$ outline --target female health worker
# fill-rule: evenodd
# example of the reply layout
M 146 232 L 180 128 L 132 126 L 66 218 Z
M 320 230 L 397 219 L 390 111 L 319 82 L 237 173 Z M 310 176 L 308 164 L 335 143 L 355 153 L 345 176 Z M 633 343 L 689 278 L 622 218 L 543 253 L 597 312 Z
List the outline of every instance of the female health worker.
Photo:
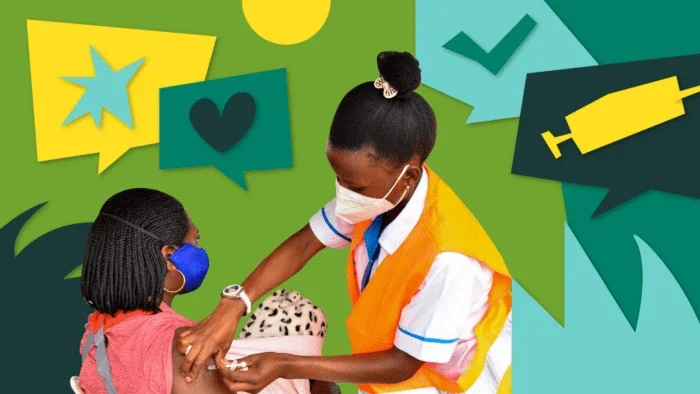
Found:
M 310 222 L 271 253 L 240 286 L 229 286 L 216 310 L 202 322 L 180 334 L 177 348 L 186 358 L 182 371 L 188 381 L 195 379 L 206 358 L 214 354 L 230 390 L 255 393 L 277 379 L 307 379 L 358 384 L 361 393 L 401 392 L 418 394 L 453 393 L 490 394 L 510 393 L 511 337 L 511 279 L 502 258 L 483 228 L 451 189 L 424 164 L 436 140 L 436 118 L 430 105 L 414 91 L 421 83 L 419 63 L 409 52 L 382 52 L 377 59 L 380 77 L 355 87 L 343 98 L 332 122 L 326 155 L 336 175 L 336 197 L 311 218 Z M 346 321 L 353 355 L 333 357 L 306 357 L 269 353 L 243 358 L 247 370 L 230 371 L 223 356 L 243 315 L 250 311 L 250 304 L 300 271 L 323 247 L 348 248 L 347 281 L 353 310 Z

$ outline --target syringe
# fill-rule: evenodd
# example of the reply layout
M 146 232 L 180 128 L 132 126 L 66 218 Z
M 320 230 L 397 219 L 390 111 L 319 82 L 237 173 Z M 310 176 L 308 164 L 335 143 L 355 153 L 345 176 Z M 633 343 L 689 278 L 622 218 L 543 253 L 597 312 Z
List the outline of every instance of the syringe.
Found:
M 583 155 L 595 150 L 601 148 L 685 114 L 685 109 L 682 99 L 689 96 L 700 92 L 700 85 L 681 91 L 679 85 L 677 77 L 674 76 L 608 94 L 565 117 L 571 133 L 559 136 L 555 136 L 549 131 L 542 133 L 543 139 L 556 159 L 562 157 L 558 145 L 563 142 L 572 139 Z

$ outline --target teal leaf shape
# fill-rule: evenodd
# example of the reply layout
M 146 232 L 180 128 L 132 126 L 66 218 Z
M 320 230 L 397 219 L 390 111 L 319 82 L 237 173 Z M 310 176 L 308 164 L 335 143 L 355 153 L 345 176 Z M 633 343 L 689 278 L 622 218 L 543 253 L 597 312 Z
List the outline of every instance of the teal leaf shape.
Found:
M 513 392 L 542 394 L 675 393 L 693 392 L 690 388 L 697 385 L 697 356 L 700 352 L 700 325 L 682 290 L 658 255 L 639 237 L 633 237 L 641 257 L 643 280 L 639 321 L 636 332 L 630 326 L 568 225 L 565 230 L 565 297 L 566 323 L 564 328 L 551 318 L 519 284 L 514 283 L 513 295 L 514 346 Z
M 0 296 L 4 301 L 3 315 L 6 319 L 0 327 L 0 337 L 4 338 L 3 350 L 9 357 L 5 371 L 6 378 L 3 384 L 3 392 L 70 393 L 69 378 L 79 373 L 81 362 L 79 346 L 87 316 L 91 310 L 82 299 L 79 280 L 64 280 L 64 275 L 81 263 L 90 223 L 79 223 L 57 228 L 39 237 L 15 255 L 15 248 L 17 237 L 24 226 L 45 203 L 33 207 L 20 214 L 0 229 L 0 265 L 2 272 L 3 283 L 0 287 Z M 51 358 L 47 367 L 38 372 L 37 367 L 47 355 Z
M 642 238 L 658 253 L 688 299 L 696 317 L 700 317 L 700 263 L 700 216 L 700 200 L 654 191 L 649 191 L 602 215 L 591 219 L 591 215 L 605 195 L 607 190 L 563 183 L 562 187 L 569 226 L 580 242 L 595 268 L 632 327 L 637 327 L 642 295 L 642 262 L 635 236 Z

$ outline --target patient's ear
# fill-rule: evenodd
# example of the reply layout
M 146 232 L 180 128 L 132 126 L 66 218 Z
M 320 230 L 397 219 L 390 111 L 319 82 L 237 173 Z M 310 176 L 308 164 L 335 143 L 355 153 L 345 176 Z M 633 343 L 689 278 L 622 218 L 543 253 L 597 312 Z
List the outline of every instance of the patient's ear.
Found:
M 170 257 L 176 250 L 177 249 L 172 246 L 168 245 L 164 245 L 161 249 L 161 253 L 166 262 L 171 264 Z

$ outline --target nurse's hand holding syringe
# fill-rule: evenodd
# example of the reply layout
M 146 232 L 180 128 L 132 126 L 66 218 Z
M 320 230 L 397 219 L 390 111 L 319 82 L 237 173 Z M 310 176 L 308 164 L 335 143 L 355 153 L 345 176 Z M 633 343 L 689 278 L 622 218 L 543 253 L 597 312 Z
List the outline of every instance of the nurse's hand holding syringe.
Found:
M 361 384 L 371 382 L 381 384 L 395 384 L 408 380 L 422 367 L 423 363 L 395 347 L 385 351 L 333 357 L 328 356 L 316 357 L 301 356 L 275 353 L 261 353 L 242 358 L 239 363 L 245 363 L 247 370 L 240 369 L 232 370 L 226 367 L 228 361 L 219 356 L 215 359 L 225 383 L 232 392 L 240 392 L 257 393 L 279 378 L 290 380 L 303 379 L 309 379 L 313 381 L 336 382 L 355 384 Z

